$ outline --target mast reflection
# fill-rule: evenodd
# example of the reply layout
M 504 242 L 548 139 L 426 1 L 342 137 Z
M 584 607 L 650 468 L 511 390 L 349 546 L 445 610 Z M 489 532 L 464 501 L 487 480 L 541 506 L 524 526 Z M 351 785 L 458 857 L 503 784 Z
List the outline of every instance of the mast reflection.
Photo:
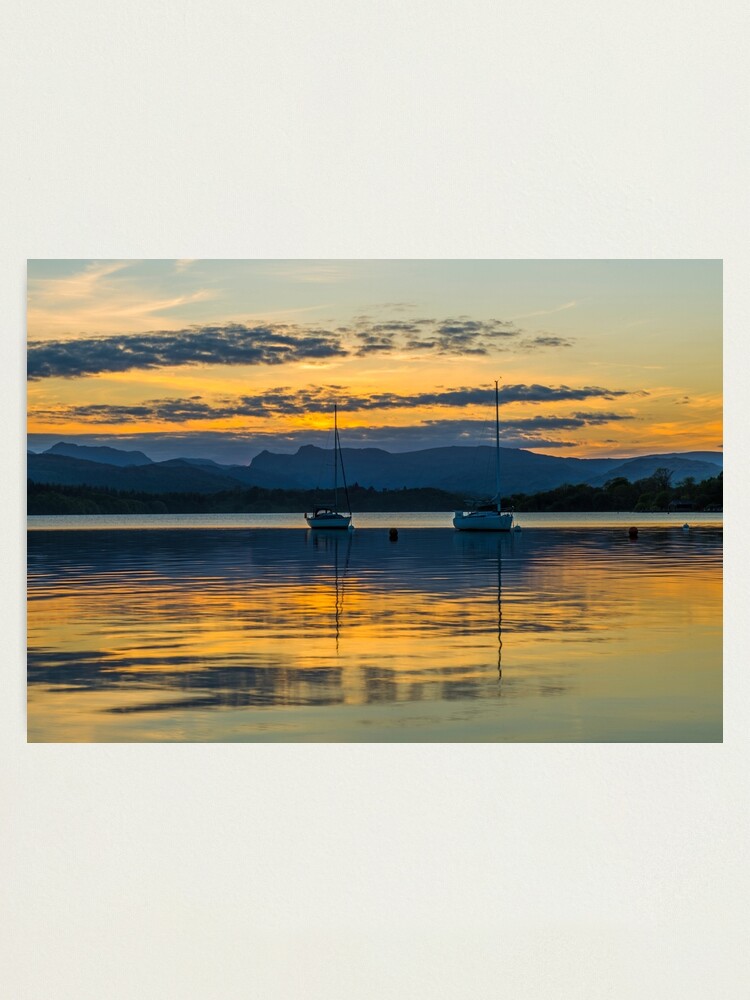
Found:
M 500 541 L 498 539 L 497 552 L 497 623 L 498 647 L 497 665 L 498 675 L 498 688 L 500 689 L 502 682 L 502 578 L 502 555 Z
M 313 536 L 313 547 L 324 552 L 332 552 L 333 558 L 334 580 L 334 630 L 336 655 L 338 655 L 344 605 L 344 593 L 347 573 L 350 560 L 353 532 L 347 531 L 344 538 L 340 530 L 332 530 L 318 529 Z M 340 569 L 340 563 L 343 556 L 343 569 Z
M 455 536 L 455 540 L 465 558 L 473 561 L 484 558 L 495 561 L 495 567 L 496 609 L 497 657 L 497 672 L 498 694 L 502 685 L 503 671 L 502 663 L 503 633 L 502 580 L 503 551 L 506 547 L 512 552 L 515 541 L 513 533 L 508 536 L 459 533 Z

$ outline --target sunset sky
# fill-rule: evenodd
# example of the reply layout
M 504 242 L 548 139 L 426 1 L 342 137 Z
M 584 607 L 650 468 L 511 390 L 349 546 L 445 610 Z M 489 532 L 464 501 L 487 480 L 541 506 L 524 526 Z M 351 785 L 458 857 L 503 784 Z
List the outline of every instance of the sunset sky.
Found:
M 29 261 L 28 274 L 29 446 L 39 451 L 60 440 L 138 448 L 156 460 L 184 455 L 245 464 L 261 449 L 291 452 L 303 444 L 327 444 L 333 402 L 338 401 L 344 447 L 378 446 L 395 452 L 447 445 L 487 443 L 493 431 L 493 380 L 501 384 L 501 444 L 564 456 L 629 456 L 656 452 L 718 450 L 722 445 L 722 270 L 721 261 L 327 261 L 155 260 L 133 261 Z

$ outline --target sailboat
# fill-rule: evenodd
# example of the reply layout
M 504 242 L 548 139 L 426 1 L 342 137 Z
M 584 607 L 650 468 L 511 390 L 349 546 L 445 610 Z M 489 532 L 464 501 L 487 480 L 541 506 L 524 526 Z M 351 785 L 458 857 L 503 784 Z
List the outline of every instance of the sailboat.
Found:
M 333 496 L 333 506 L 315 506 L 311 514 L 305 513 L 305 519 L 309 527 L 315 529 L 348 529 L 351 524 L 352 517 L 347 486 L 346 482 L 337 424 L 337 407 L 334 403 Z M 348 516 L 340 513 L 338 509 L 338 468 L 341 464 L 342 480 L 349 512 Z
M 458 530 L 487 531 L 510 531 L 513 527 L 513 514 L 509 511 L 503 512 L 501 508 L 500 477 L 499 413 L 499 388 L 495 381 L 495 494 L 489 501 L 477 505 L 470 512 L 454 511 L 453 525 Z

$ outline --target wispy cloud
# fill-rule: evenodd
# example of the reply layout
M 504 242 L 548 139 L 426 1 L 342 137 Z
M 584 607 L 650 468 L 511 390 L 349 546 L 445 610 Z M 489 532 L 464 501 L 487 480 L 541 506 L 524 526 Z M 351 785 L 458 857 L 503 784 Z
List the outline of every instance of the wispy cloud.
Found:
M 544 348 L 564 348 L 571 347 L 573 343 L 570 339 L 546 334 L 542 334 L 530 338 L 526 338 L 520 342 L 520 346 L 525 350 L 532 351 Z
M 99 334 L 123 330 L 142 331 L 154 326 L 156 316 L 189 307 L 216 297 L 216 289 L 189 286 L 178 290 L 177 286 L 145 285 L 138 273 L 139 261 L 105 261 L 90 263 L 74 274 L 63 277 L 29 277 L 27 321 L 29 331 L 75 339 L 82 330 L 95 331 Z M 191 261 L 177 262 L 172 267 L 177 275 L 187 268 Z
M 338 283 L 346 279 L 348 270 L 344 264 L 299 260 L 301 261 L 288 261 L 266 262 L 258 269 L 258 273 L 272 277 L 281 278 L 296 283 L 333 284 Z
M 413 302 L 403 301 L 395 301 L 393 302 L 374 303 L 365 306 L 365 308 L 380 312 L 381 311 L 396 312 L 396 313 L 412 311 L 417 308 L 417 304 Z
M 514 316 L 514 320 L 526 319 L 555 314 L 564 311 L 574 308 L 578 303 L 574 300 L 549 309 L 538 310 Z
M 130 261 L 92 261 L 74 275 L 67 275 L 63 278 L 29 278 L 29 289 L 37 303 L 63 302 L 69 305 L 73 302 L 81 302 L 91 299 L 105 279 L 129 268 L 134 263 Z

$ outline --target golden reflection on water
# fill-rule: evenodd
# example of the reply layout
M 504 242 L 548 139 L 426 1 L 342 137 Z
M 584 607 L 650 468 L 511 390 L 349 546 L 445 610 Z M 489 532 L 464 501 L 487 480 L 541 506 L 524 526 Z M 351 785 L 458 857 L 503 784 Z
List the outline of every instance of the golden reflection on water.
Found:
M 432 740 L 721 739 L 721 530 L 653 530 L 633 544 L 612 530 L 527 531 L 523 535 L 473 536 L 440 529 L 412 529 L 393 542 L 380 530 L 321 535 L 305 531 L 246 530 L 35 532 L 29 538 L 29 740 L 422 739 Z

